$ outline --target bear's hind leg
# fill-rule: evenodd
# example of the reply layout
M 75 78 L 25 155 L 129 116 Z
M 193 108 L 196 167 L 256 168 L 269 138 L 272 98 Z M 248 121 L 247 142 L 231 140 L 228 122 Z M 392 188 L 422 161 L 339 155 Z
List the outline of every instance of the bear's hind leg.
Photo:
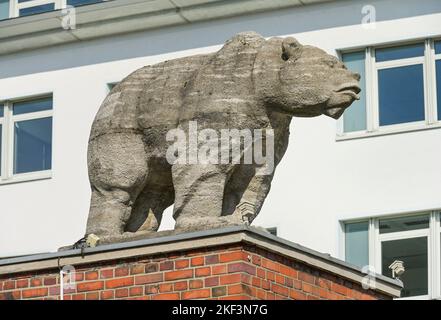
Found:
M 121 236 L 125 230 L 126 222 L 129 220 L 134 202 L 145 184 L 148 173 L 148 156 L 145 150 L 142 135 L 131 132 L 124 133 L 109 133 L 96 138 L 89 143 L 88 157 L 89 175 L 92 191 L 91 203 L 86 234 L 94 233 L 101 238 L 109 238 Z

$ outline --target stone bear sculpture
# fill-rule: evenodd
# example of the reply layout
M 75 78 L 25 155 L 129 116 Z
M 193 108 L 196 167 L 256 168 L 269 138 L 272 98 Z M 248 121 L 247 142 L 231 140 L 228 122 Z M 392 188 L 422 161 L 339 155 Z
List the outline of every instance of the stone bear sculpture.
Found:
M 292 117 L 315 117 L 323 114 L 337 119 L 358 96 L 360 89 L 358 85 L 359 75 L 351 72 L 336 58 L 315 47 L 302 45 L 292 37 L 266 39 L 254 32 L 246 32 L 233 36 L 218 52 L 181 58 L 144 67 L 132 73 L 112 89 L 101 106 L 92 125 L 88 150 L 88 164 L 92 195 L 86 234 L 94 233 L 105 240 L 157 232 L 164 209 L 174 204 L 175 229 L 185 230 L 204 229 L 233 224 L 250 223 L 258 214 L 269 191 L 274 172 L 257 174 L 258 165 L 237 163 L 207 164 L 169 163 L 166 153 L 171 144 L 166 138 L 169 131 L 178 128 L 188 133 L 190 122 L 196 121 L 199 129 L 220 130 L 224 128 L 245 129 L 272 129 L 274 142 L 274 164 L 278 165 L 288 146 L 289 127 Z

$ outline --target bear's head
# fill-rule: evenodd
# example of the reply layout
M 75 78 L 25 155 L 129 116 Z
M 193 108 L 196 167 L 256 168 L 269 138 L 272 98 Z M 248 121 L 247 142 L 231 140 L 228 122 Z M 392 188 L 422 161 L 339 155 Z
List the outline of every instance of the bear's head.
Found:
M 360 88 L 358 82 L 361 76 L 348 70 L 342 62 L 318 48 L 311 46 L 303 46 L 295 38 L 289 37 L 284 39 L 276 38 L 269 39 L 264 47 L 265 53 L 257 57 L 257 72 L 262 74 L 255 76 L 260 96 L 269 107 L 290 115 L 300 117 L 312 117 L 324 114 L 338 120 L 346 108 L 350 106 L 353 101 L 359 99 Z

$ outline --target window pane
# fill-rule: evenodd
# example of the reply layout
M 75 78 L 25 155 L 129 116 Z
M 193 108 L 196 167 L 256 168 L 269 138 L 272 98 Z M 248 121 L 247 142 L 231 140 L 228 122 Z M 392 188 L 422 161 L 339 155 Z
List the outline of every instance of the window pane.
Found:
M 378 77 L 379 103 L 379 118 L 381 126 L 424 120 L 424 94 L 423 65 L 421 64 L 401 67 L 378 70 Z
M 67 0 L 67 4 L 69 5 L 76 6 L 88 4 L 91 4 L 101 2 L 104 0 Z
M 436 76 L 437 94 L 437 106 L 438 120 L 441 120 L 441 60 L 436 60 Z
M 4 115 L 4 106 L 2 105 L 0 105 L 0 117 L 3 117 Z
M 13 115 L 17 115 L 26 113 L 42 111 L 47 110 L 51 110 L 52 108 L 52 98 L 41 98 L 43 99 L 38 99 L 30 101 L 18 102 L 13 104 Z
M 437 54 L 441 54 L 441 41 L 437 41 L 436 43 L 435 41 L 435 53 Z
M 376 62 L 380 62 L 384 61 L 400 59 L 424 56 L 424 43 L 420 43 L 418 44 L 385 48 L 375 49 Z
M 15 129 L 14 142 L 14 173 L 21 173 L 45 170 L 51 169 L 52 130 L 52 118 L 45 118 L 15 122 L 14 131 Z
M 0 20 L 7 19 L 9 18 L 9 0 L 0 0 Z
M 19 10 L 19 16 L 24 16 L 52 11 L 56 8 L 55 7 L 54 3 L 48 3 L 50 4 L 45 4 L 31 7 L 25 8 Z
M 418 215 L 420 216 L 415 216 L 396 218 L 380 219 L 380 234 L 395 232 L 414 230 L 420 229 L 424 229 L 429 227 L 429 215 Z
M 360 85 L 361 89 L 360 96 L 360 100 L 354 101 L 350 107 L 344 112 L 343 120 L 344 124 L 344 132 L 350 132 L 357 131 L 366 130 L 366 116 L 365 73 L 365 51 L 361 52 L 358 52 L 343 54 L 342 59 L 345 64 L 349 70 L 359 73 L 361 77 L 360 80 Z
M 428 294 L 428 258 L 427 237 L 418 237 L 420 238 L 405 239 L 401 240 L 385 241 L 382 242 L 382 274 L 389 277 L 392 277 L 392 273 L 389 267 L 395 260 L 400 260 L 404 262 L 405 271 L 400 278 L 404 285 L 401 297 L 408 297 Z
M 364 221 L 366 222 L 351 223 L 345 224 L 345 260 L 348 262 L 361 267 L 365 266 L 369 264 L 368 257 L 368 221 Z

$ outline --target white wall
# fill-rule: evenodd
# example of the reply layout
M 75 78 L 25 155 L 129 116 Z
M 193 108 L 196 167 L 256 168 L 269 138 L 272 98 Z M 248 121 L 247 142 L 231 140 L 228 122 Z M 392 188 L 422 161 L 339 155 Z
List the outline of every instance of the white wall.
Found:
M 363 29 L 360 25 L 364 1 L 345 1 L 214 21 L 43 49 L 0 57 L 0 100 L 53 91 L 54 98 L 53 143 L 53 178 L 46 180 L 0 185 L 0 256 L 7 256 L 52 251 L 61 246 L 71 244 L 84 235 L 88 211 L 90 191 L 87 175 L 86 154 L 89 131 L 95 114 L 107 91 L 106 83 L 117 81 L 141 66 L 172 58 L 217 50 L 220 44 L 237 32 L 253 30 L 265 36 L 294 35 L 303 43 L 318 46 L 335 55 L 336 49 L 441 35 L 441 2 L 437 0 L 416 1 L 377 0 L 369 2 L 375 6 L 378 22 L 375 30 Z M 441 208 L 441 129 L 430 130 L 336 142 L 336 121 L 322 116 L 314 119 L 294 119 L 290 146 L 276 173 L 271 192 L 255 224 L 269 227 L 278 226 L 280 236 L 320 251 L 338 255 L 339 220 L 373 215 L 397 213 L 403 211 Z M 173 222 L 168 209 L 162 229 L 173 227 Z

